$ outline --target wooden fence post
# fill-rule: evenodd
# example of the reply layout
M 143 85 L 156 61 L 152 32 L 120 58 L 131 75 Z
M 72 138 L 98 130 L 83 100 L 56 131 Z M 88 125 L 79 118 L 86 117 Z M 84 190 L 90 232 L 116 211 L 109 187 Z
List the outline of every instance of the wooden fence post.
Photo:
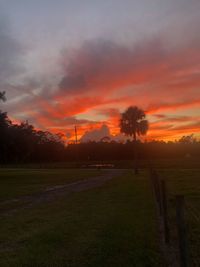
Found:
M 169 225 L 168 221 L 168 217 L 167 200 L 166 187 L 165 180 L 161 180 L 161 193 L 162 207 L 162 211 L 164 227 L 165 241 L 167 243 L 171 242 L 170 241 Z
M 176 212 L 177 226 L 179 243 L 180 261 L 180 266 L 183 267 L 188 267 L 189 265 L 189 254 L 188 247 L 187 232 L 186 221 L 185 223 L 184 197 L 183 195 L 177 195 L 176 198 Z

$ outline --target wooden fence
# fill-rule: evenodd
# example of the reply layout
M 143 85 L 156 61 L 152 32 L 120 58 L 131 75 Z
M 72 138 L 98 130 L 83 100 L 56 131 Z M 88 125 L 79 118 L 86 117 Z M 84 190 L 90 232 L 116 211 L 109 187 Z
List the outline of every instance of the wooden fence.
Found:
M 150 177 L 153 190 L 160 220 L 162 224 L 163 231 L 163 235 L 164 242 L 166 247 L 170 247 L 177 246 L 177 248 L 174 248 L 174 251 L 178 251 L 177 264 L 172 264 L 171 266 L 189 267 L 193 267 L 200 266 L 200 254 L 199 259 L 192 256 L 192 254 L 189 243 L 189 231 L 187 217 L 186 215 L 192 216 L 192 217 L 200 226 L 200 216 L 198 210 L 193 207 L 194 206 L 189 205 L 185 199 L 184 195 L 175 195 L 173 199 L 173 203 L 175 203 L 174 207 L 175 219 L 175 223 L 170 221 L 169 210 L 168 206 L 169 202 L 168 192 L 166 186 L 166 181 L 160 177 L 156 171 L 150 168 Z M 176 231 L 176 241 L 171 237 L 171 233 Z M 168 264 L 165 265 L 170 266 L 170 264 L 166 265 Z

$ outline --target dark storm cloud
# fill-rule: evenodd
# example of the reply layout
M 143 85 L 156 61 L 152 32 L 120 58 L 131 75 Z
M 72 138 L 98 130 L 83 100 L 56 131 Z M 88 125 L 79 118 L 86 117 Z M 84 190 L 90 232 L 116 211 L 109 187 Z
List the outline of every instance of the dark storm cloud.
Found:
M 129 79 L 128 84 L 138 80 L 137 73 L 152 64 L 156 64 L 165 59 L 169 55 L 162 42 L 159 38 L 151 38 L 153 39 L 146 42 L 141 42 L 137 45 L 130 47 L 118 44 L 112 41 L 102 40 L 87 41 L 77 50 L 70 53 L 66 53 L 66 57 L 64 56 L 63 62 L 65 74 L 60 83 L 59 82 L 59 87 L 62 92 L 73 94 L 80 93 L 94 89 L 100 88 L 103 89 L 110 87 L 111 91 L 114 85 L 116 88 L 116 83 L 121 84 L 126 84 L 126 80 Z
M 0 84 L 4 83 L 15 75 L 21 71 L 21 61 L 22 61 L 21 57 L 23 53 L 23 51 L 22 47 L 18 41 L 13 37 L 9 27 L 6 22 L 0 19 Z
M 122 103 L 129 105 L 133 103 L 139 101 L 146 106 L 146 110 L 151 114 L 158 111 L 192 107 L 196 104 L 197 86 L 199 83 L 199 76 L 193 73 L 193 69 L 199 67 L 199 55 L 196 49 L 192 45 L 188 48 L 170 49 L 166 47 L 164 42 L 161 37 L 153 37 L 148 40 L 132 45 L 127 46 L 118 44 L 113 41 L 97 40 L 89 41 L 85 42 L 79 49 L 69 50 L 64 55 L 62 59 L 65 74 L 59 84 L 58 90 L 50 90 L 48 86 L 43 90 L 27 104 L 23 108 L 24 111 L 27 106 L 27 113 L 31 107 L 38 106 L 38 113 L 30 116 L 37 116 L 37 125 L 54 125 L 54 126 L 92 123 L 92 121 L 77 121 L 73 116 L 95 108 L 100 109 L 97 114 L 106 116 L 111 121 L 116 124 L 118 123 L 119 111 L 115 108 L 100 108 L 101 105 Z M 129 92 L 125 98 L 117 94 L 125 87 L 135 85 L 145 85 L 144 90 L 139 88 L 137 93 L 133 96 L 129 95 L 133 90 Z M 117 95 L 113 100 L 112 93 Z M 189 93 L 188 87 L 192 93 Z M 177 99 L 177 95 L 181 96 Z
M 160 106 L 161 101 L 157 98 L 164 98 L 166 102 L 174 103 L 175 97 L 179 95 L 179 102 L 184 103 L 188 101 L 193 102 L 199 94 L 198 88 L 200 83 L 200 78 L 198 70 L 200 66 L 200 58 L 199 54 L 200 46 L 196 43 L 192 43 L 188 46 L 170 47 L 166 46 L 163 36 L 153 36 L 152 38 L 144 40 L 138 43 L 127 46 L 118 44 L 112 41 L 98 40 L 88 41 L 83 44 L 79 49 L 66 53 L 62 59 L 65 73 L 59 85 L 59 89 L 56 94 L 61 95 L 72 96 L 90 94 L 100 97 L 108 97 L 114 93 L 121 92 L 126 88 L 141 85 L 147 87 L 144 89 L 132 89 L 129 93 L 135 93 L 135 102 L 138 99 L 143 101 L 147 107 L 156 105 Z
M 62 90 L 67 90 L 69 92 L 74 92 L 74 90 L 82 88 L 83 90 L 86 86 L 86 84 L 87 84 L 85 79 L 83 75 L 76 74 L 74 75 L 71 74 L 71 75 L 64 76 L 61 81 L 59 85 L 59 88 Z

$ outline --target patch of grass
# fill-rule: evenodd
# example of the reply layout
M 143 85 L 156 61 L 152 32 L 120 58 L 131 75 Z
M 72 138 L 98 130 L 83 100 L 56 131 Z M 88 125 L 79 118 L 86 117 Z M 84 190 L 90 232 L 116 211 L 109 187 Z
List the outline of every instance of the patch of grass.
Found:
M 83 170 L 61 169 L 42 169 L 44 170 L 38 169 L 0 169 L 0 201 L 7 200 L 34 193 L 44 190 L 48 187 L 70 183 L 75 181 L 84 179 L 88 178 L 92 176 L 96 176 L 102 173 L 98 170 L 87 170 L 81 171 Z
M 77 193 L 58 199 L 57 201 L 33 207 L 25 212 L 20 212 L 10 217 L 5 217 L 1 219 L 0 224 L 1 229 L 0 236 L 1 243 L 0 248 L 0 266 L 5 267 L 12 267 L 16 266 L 23 267 L 58 267 L 125 267 L 134 267 L 160 266 L 155 219 L 155 209 L 151 190 L 147 176 L 144 172 L 135 178 L 131 171 L 126 171 L 121 177 L 117 177 L 111 180 L 101 187 Z
M 164 169 L 166 170 L 159 171 L 162 177 L 166 180 L 169 198 L 170 202 L 169 203 L 170 221 L 172 230 L 173 233 L 173 227 L 176 227 L 175 204 L 175 195 L 184 195 L 185 199 L 185 213 L 186 221 L 188 228 L 189 241 L 190 257 L 193 264 L 199 259 L 200 251 L 200 209 L 199 211 L 200 203 L 200 178 L 199 173 L 200 173 L 198 169 L 188 169 L 170 170 Z M 198 264 L 193 266 L 199 266 L 200 262 Z
M 32 169 L 38 169 L 40 170 L 41 168 L 46 169 L 67 169 L 86 168 L 90 168 L 92 164 L 93 165 L 98 164 L 113 164 L 114 168 L 125 169 L 133 169 L 134 167 L 134 158 L 130 160 L 112 160 L 82 161 L 82 160 L 74 162 L 73 161 L 65 162 L 46 163 L 38 164 L 27 164 L 29 163 L 22 164 L 2 165 L 5 167 L 19 169 L 17 168 Z M 191 157 L 187 158 L 183 156 L 184 157 L 174 158 L 156 158 L 150 157 L 151 162 L 152 166 L 156 169 L 160 168 L 165 169 L 165 168 L 170 169 L 182 169 L 184 166 L 184 169 L 200 169 L 199 158 L 197 157 Z M 138 162 L 139 168 L 143 169 L 145 168 L 149 168 L 149 160 L 145 159 L 138 159 Z

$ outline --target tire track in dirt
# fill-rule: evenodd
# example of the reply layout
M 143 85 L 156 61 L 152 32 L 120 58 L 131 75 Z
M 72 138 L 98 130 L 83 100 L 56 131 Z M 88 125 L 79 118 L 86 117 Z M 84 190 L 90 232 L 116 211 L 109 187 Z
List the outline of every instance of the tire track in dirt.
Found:
M 50 187 L 47 187 L 44 191 L 24 196 L 6 201 L 0 203 L 0 216 L 8 216 L 13 214 L 20 210 L 26 209 L 38 204 L 53 201 L 60 197 L 69 195 L 70 193 L 85 191 L 94 188 L 102 186 L 108 181 L 122 174 L 123 170 L 114 169 L 111 170 L 107 170 L 101 175 L 90 178 L 84 180 L 80 180 L 72 183 Z

